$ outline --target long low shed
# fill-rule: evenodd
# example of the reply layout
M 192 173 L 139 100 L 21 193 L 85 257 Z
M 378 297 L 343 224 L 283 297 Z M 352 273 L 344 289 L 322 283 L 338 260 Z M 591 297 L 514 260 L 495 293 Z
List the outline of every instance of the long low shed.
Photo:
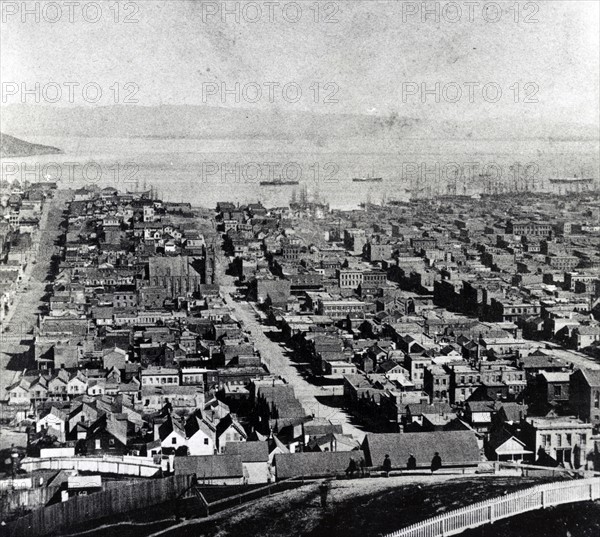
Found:
M 441 432 L 367 434 L 363 442 L 363 448 L 368 466 L 382 466 L 386 455 L 390 457 L 392 468 L 405 468 L 410 455 L 414 455 L 418 467 L 429 467 L 436 452 L 439 453 L 443 466 L 476 466 L 481 459 L 477 437 L 473 431 L 439 431 Z
M 355 450 L 344 452 L 316 452 L 284 453 L 275 455 L 274 459 L 275 463 L 277 479 L 284 479 L 294 477 L 315 477 L 332 476 L 345 472 L 349 465 L 351 459 L 355 460 L 358 468 L 360 459 L 365 457 L 362 451 Z

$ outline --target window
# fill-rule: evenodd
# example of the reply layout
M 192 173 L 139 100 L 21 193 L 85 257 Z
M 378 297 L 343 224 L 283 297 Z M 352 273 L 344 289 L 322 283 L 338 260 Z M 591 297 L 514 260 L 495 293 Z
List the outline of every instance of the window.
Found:
M 209 440 L 210 439 L 206 438 L 204 440 L 204 445 L 208 445 L 209 444 Z
M 172 439 L 172 443 L 174 446 L 177 442 L 177 439 L 178 438 L 174 437 Z
M 96 439 L 95 442 L 95 449 L 97 450 L 101 449 L 101 441 L 100 439 Z
M 595 391 L 594 394 L 594 408 L 600 408 L 600 391 Z
M 562 436 L 559 432 L 557 435 L 556 433 L 556 443 L 557 447 L 561 447 L 562 445 Z
M 566 434 L 566 444 L 570 446 L 572 443 L 572 434 Z
M 554 397 L 559 398 L 562 396 L 562 386 L 558 385 L 554 385 Z
M 109 446 L 114 446 L 115 444 L 115 440 L 111 438 L 110 440 L 109 438 Z

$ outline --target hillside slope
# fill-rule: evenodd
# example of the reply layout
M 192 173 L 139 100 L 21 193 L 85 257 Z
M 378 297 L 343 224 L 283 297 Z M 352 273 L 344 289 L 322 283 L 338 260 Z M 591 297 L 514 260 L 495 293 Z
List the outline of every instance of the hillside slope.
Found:
M 59 149 L 54 147 L 30 143 L 6 134 L 0 133 L 0 158 L 21 157 L 25 157 L 37 155 L 54 154 L 59 154 L 63 152 Z

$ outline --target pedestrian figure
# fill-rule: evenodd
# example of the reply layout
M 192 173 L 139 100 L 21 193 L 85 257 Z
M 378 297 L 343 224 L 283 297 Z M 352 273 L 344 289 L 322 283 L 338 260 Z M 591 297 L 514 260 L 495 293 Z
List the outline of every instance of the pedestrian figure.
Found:
M 355 458 L 351 458 L 349 462 L 348 468 L 346 470 L 346 475 L 352 478 L 357 469 L 357 465 L 355 460 L 353 459 Z
M 411 453 L 408 459 L 407 464 L 407 469 L 410 470 L 416 470 L 417 467 L 415 455 Z
M 361 477 L 365 477 L 366 473 L 366 462 L 364 458 L 365 457 L 361 457 L 360 462 L 360 473 Z
M 329 490 L 329 484 L 328 482 L 324 482 L 319 486 L 319 490 L 321 502 L 321 506 L 324 510 L 325 509 L 327 505 L 328 494 Z
M 388 453 L 387 455 L 386 453 L 383 463 L 383 469 L 386 475 L 386 477 L 388 477 L 392 467 L 391 460 Z
M 433 459 L 432 457 L 431 465 L 431 469 L 432 473 L 438 470 L 442 467 L 442 461 L 440 456 L 438 452 L 435 452 Z

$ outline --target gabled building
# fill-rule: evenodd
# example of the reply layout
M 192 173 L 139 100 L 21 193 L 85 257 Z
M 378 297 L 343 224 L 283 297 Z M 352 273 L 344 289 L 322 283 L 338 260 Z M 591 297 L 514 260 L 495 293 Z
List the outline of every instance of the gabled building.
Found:
M 596 427 L 600 427 L 600 370 L 578 369 L 570 375 L 569 394 L 570 403 L 572 409 L 578 417 L 586 422 L 592 423 Z

